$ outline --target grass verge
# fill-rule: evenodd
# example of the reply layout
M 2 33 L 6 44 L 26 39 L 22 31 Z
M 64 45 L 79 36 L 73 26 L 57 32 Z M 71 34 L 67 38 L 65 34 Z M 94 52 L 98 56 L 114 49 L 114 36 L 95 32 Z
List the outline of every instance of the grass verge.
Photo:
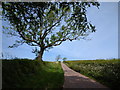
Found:
M 41 88 L 43 90 L 47 88 L 52 89 L 56 88 L 61 89 L 64 81 L 64 73 L 61 67 L 61 64 L 60 63 L 50 62 L 44 62 L 44 64 L 42 64 L 38 61 L 34 60 L 20 59 L 16 59 L 18 60 L 3 60 L 2 63 L 2 86 L 3 90 L 5 88 Z
M 111 88 L 111 89 L 118 88 L 120 89 L 120 60 L 114 59 L 112 60 L 87 60 L 71 61 L 65 61 L 64 63 L 74 70 L 81 73 L 82 74 L 87 76 L 103 84 L 104 85 L 105 85 Z

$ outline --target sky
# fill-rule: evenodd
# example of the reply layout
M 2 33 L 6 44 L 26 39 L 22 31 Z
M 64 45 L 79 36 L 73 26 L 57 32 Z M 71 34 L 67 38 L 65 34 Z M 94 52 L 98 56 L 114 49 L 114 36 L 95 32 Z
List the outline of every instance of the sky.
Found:
M 61 55 L 62 58 L 66 57 L 68 61 L 69 60 L 88 60 L 103 59 L 107 59 L 118 58 L 118 3 L 116 2 L 101 2 L 100 5 L 99 9 L 95 7 L 91 7 L 86 10 L 88 10 L 87 13 L 88 19 L 92 24 L 96 26 L 97 31 L 94 33 L 90 34 L 87 38 L 88 40 L 71 41 L 73 42 L 68 41 L 64 42 L 60 45 L 53 48 L 48 51 L 45 51 L 43 56 L 43 60 L 46 61 L 55 61 L 56 56 Z M 33 59 L 36 57 L 34 53 L 32 53 L 32 49 L 34 49 L 26 44 L 24 44 L 16 48 L 8 48 L 8 46 L 14 44 L 14 43 L 17 38 L 15 37 L 7 37 L 7 35 L 3 34 L 2 35 L 2 49 L 3 53 L 5 53 L 10 54 L 8 55 L 12 57 L 25 58 Z M 2 24 L 6 24 L 7 26 L 7 22 Z M 89 40 L 90 38 L 92 40 Z

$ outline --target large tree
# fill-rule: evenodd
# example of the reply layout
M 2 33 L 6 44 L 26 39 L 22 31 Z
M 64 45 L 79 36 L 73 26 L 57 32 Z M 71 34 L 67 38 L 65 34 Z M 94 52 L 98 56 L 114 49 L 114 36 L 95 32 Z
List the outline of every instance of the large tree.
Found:
M 16 43 L 9 47 L 15 47 L 24 43 L 26 43 L 31 46 L 37 46 L 40 48 L 34 50 L 34 53 L 37 53 L 37 58 L 35 59 L 42 60 L 42 58 L 44 51 L 50 49 L 51 47 L 60 45 L 63 41 L 70 40 L 70 41 L 83 39 L 88 35 L 91 33 L 96 31 L 95 26 L 88 22 L 86 14 L 87 8 L 93 6 L 99 7 L 99 3 L 97 2 L 6 2 L 8 3 L 4 2 L 6 3 L 2 3 L 3 11 L 3 19 L 7 19 L 9 22 L 11 26 L 9 29 L 11 28 L 11 30 L 6 30 L 6 32 L 7 32 L 13 36 L 17 36 L 21 38 L 21 40 L 16 40 Z

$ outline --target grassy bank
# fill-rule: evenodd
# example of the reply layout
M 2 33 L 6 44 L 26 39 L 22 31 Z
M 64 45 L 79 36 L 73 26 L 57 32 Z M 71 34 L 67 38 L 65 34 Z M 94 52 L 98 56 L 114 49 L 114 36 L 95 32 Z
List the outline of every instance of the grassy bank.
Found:
M 111 89 L 114 88 L 119 88 L 120 90 L 120 60 L 113 59 L 115 60 L 85 60 L 73 61 L 69 61 L 63 62 L 66 64 L 71 68 L 76 71 L 81 73 L 82 74 L 83 74 L 93 79 L 94 79 L 99 82 L 111 88 Z
M 50 62 L 44 62 L 44 64 L 42 64 L 38 61 L 32 60 L 23 59 L 21 59 L 16 60 L 3 60 L 2 63 L 2 87 L 5 88 L 43 88 L 41 89 L 50 88 L 58 88 L 60 89 L 62 87 L 64 78 L 64 74 L 62 69 L 60 63 Z

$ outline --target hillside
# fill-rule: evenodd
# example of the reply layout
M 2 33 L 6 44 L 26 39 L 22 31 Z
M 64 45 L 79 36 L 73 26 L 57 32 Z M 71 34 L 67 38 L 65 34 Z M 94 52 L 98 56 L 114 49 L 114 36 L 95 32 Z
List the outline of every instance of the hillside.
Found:
M 20 59 L 16 59 L 18 60 L 3 60 L 2 63 L 2 85 L 3 89 L 6 88 L 42 88 L 43 90 L 47 88 L 56 88 L 61 89 L 62 85 L 63 85 L 64 75 L 63 71 L 61 67 L 60 63 L 50 62 L 44 62 L 44 64 L 42 64 L 38 61 L 34 60 Z
M 120 60 L 114 59 L 112 60 L 86 60 L 70 61 L 65 61 L 64 63 L 72 69 L 78 72 L 91 78 L 111 88 L 111 89 L 118 88 L 120 89 Z

